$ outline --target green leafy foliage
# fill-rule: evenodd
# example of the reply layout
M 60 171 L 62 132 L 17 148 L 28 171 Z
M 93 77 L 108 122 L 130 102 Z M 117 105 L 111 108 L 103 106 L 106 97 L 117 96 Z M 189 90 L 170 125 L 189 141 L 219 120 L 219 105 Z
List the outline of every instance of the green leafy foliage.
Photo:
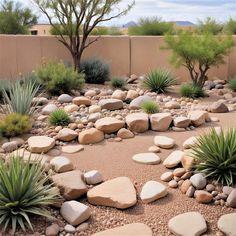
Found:
M 5 0 L 1 3 L 0 8 L 0 34 L 28 34 L 29 32 L 29 27 L 37 23 L 37 16 L 33 14 L 31 9 L 29 8 L 23 8 L 20 2 L 17 2 L 9 0 Z
M 235 35 L 236 33 L 236 19 L 230 18 L 228 22 L 226 23 L 225 27 L 225 31 L 226 33 Z
M 176 80 L 172 77 L 169 71 L 162 69 L 158 69 L 160 70 L 154 70 L 148 73 L 146 77 L 143 81 L 143 87 L 150 90 L 154 92 L 160 93 L 164 93 L 168 91 L 169 87 L 175 84 L 176 84 Z
M 217 22 L 217 21 L 210 17 L 207 17 L 204 21 L 200 21 L 198 22 L 197 29 L 196 29 L 198 33 L 202 34 L 206 33 L 210 33 L 214 35 L 216 35 L 223 32 L 224 25 L 220 23 Z
M 36 75 L 38 76 L 40 81 L 42 85 L 46 90 L 48 92 L 53 95 L 59 95 L 63 93 L 69 93 L 73 92 L 70 90 L 82 89 L 84 85 L 85 80 L 84 79 L 84 75 L 83 73 L 79 73 L 75 71 L 71 68 L 70 67 L 66 67 L 62 62 L 57 62 L 51 61 L 47 63 L 43 63 L 43 65 L 36 71 Z
M 111 84 L 112 88 L 117 89 L 117 88 L 121 89 L 125 89 L 124 88 L 126 85 L 127 84 L 125 79 L 123 78 L 117 77 L 115 77 L 111 79 Z
M 186 85 L 182 85 L 180 89 L 180 93 L 182 97 L 194 98 L 203 97 L 205 96 L 205 94 L 202 87 L 192 84 L 184 84 Z
M 99 58 L 91 58 L 83 61 L 82 60 L 81 67 L 81 71 L 86 74 L 85 75 L 86 83 L 98 84 L 102 84 L 106 81 L 109 80 L 110 72 L 109 64 L 105 61 Z
M 39 90 L 40 86 L 35 83 L 37 82 L 25 79 L 27 80 L 22 79 L 24 80 L 19 80 L 15 82 L 10 83 L 10 85 L 7 89 L 3 89 L 2 91 L 3 97 L 4 102 L 6 106 L 6 112 L 9 113 L 16 113 L 23 114 L 21 115 L 27 114 L 31 115 L 35 110 L 35 106 L 31 104 L 33 99 L 34 98 Z
M 139 21 L 137 26 L 133 26 L 129 27 L 128 32 L 129 35 L 163 35 L 166 33 L 173 33 L 174 29 L 174 27 L 173 23 L 163 21 L 159 18 L 156 17 L 152 18 L 141 18 Z
M 64 126 L 68 125 L 71 121 L 69 116 L 63 109 L 59 109 L 51 113 L 48 119 L 49 123 L 49 124 L 57 126 Z
M 0 223 L 4 232 L 8 227 L 11 227 L 14 234 L 18 225 L 25 231 L 27 227 L 33 230 L 30 220 L 30 215 L 37 215 L 49 218 L 52 218 L 49 213 L 46 209 L 47 206 L 52 204 L 59 200 L 59 193 L 58 189 L 54 187 L 50 184 L 48 184 L 48 176 L 45 175 L 40 163 L 40 158 L 38 163 L 35 162 L 31 163 L 30 160 L 24 161 L 22 157 L 18 157 L 16 154 L 10 157 L 8 162 L 4 162 L 0 159 L 0 200 L 1 204 L 0 209 Z
M 27 115 L 23 115 L 16 113 L 12 113 L 8 115 L 4 118 L 4 119 L 0 121 L 0 134 L 5 137 L 14 137 L 21 134 L 28 132 L 32 127 L 32 123 L 30 117 Z
M 160 109 L 159 108 L 158 104 L 156 102 L 152 101 L 146 101 L 141 104 L 141 108 L 145 113 L 152 114 L 158 113 Z
M 108 27 L 97 27 L 93 29 L 91 33 L 91 35 L 108 35 L 109 29 L 108 31 Z
M 5 90 L 7 92 L 11 84 L 9 80 L 1 80 L 0 85 L 0 100 L 4 99 L 3 98 L 3 90 Z
M 236 129 L 233 128 L 226 131 L 221 130 L 218 134 L 215 129 L 212 129 L 210 133 L 200 136 L 196 144 L 192 146 L 193 155 L 197 162 L 196 165 L 196 171 L 203 173 L 208 177 L 215 179 L 220 183 L 225 184 L 229 186 L 234 184 L 236 180 Z
M 233 79 L 229 81 L 229 87 L 232 91 L 236 92 L 236 79 Z
M 184 31 L 183 30 L 178 32 L 178 34 L 174 36 L 169 34 L 165 36 L 165 41 L 167 45 L 167 48 L 172 50 L 173 54 L 172 55 L 171 62 L 177 67 L 184 66 L 189 70 L 189 74 L 191 79 L 194 84 L 203 87 L 204 83 L 208 78 L 207 74 L 210 68 L 224 63 L 224 58 L 230 51 L 234 44 L 233 40 L 231 36 L 225 36 L 215 35 L 208 33 L 203 32 L 201 35 L 195 33 L 188 30 Z

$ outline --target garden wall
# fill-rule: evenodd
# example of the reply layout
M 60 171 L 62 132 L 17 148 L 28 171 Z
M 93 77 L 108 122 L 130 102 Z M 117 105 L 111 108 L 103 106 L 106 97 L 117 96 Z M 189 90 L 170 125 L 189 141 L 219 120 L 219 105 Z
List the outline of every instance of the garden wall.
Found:
M 99 38 L 97 42 L 90 46 L 84 54 L 84 58 L 98 56 L 108 60 L 111 66 L 112 75 L 125 76 L 132 74 L 143 75 L 151 69 L 162 67 L 172 70 L 177 77 L 182 81 L 186 81 L 189 77 L 185 68 L 175 69 L 169 64 L 170 51 L 159 48 L 164 45 L 163 37 L 155 37 L 151 36 L 141 37 L 117 36 L 105 36 Z M 41 64 L 42 58 L 51 59 L 61 59 L 66 62 L 71 63 L 71 56 L 64 46 L 53 36 L 10 36 L 0 35 L 0 78 L 15 79 L 19 73 L 26 74 L 37 68 Z M 218 77 L 224 79 L 232 76 L 236 74 L 236 48 L 234 48 L 229 56 L 226 57 L 226 64 L 222 65 L 218 68 L 215 68 L 210 71 L 210 77 Z

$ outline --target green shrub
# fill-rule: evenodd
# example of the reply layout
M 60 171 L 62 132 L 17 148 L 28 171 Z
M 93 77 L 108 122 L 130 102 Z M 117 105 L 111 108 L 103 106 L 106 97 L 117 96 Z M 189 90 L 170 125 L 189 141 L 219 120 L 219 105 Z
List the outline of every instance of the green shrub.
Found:
M 92 30 L 91 35 L 108 35 L 109 33 L 108 34 L 109 30 L 107 27 L 97 27 Z
M 129 35 L 163 35 L 168 32 L 171 33 L 173 33 L 174 29 L 173 23 L 163 21 L 159 18 L 153 17 L 155 18 L 141 18 L 139 21 L 137 26 L 133 26 L 129 27 L 128 32 Z
M 210 133 L 200 136 L 196 144 L 192 146 L 193 155 L 197 162 L 196 165 L 196 171 L 203 173 L 208 177 L 215 179 L 219 182 L 223 184 L 229 185 L 233 185 L 236 181 L 236 129 L 230 129 L 226 132 L 222 131 L 218 134 L 215 129 L 212 129 Z
M 48 119 L 49 123 L 49 124 L 57 126 L 65 126 L 69 124 L 71 120 L 70 119 L 69 115 L 62 109 L 59 109 L 51 113 Z
M 35 81 L 25 80 L 22 84 L 22 82 L 23 81 L 19 80 L 15 82 L 12 82 L 8 88 L 2 90 L 3 98 L 4 102 L 6 106 L 6 112 L 9 113 L 16 113 L 23 114 L 21 115 L 27 114 L 31 115 L 35 110 L 35 106 L 31 104 L 33 99 L 34 98 L 39 90 L 39 85 L 37 85 Z
M 236 19 L 230 18 L 228 22 L 226 23 L 225 28 L 226 33 L 235 35 L 236 33 Z
M 38 76 L 40 81 L 42 85 L 46 90 L 48 92 L 53 95 L 59 95 L 63 93 L 71 93 L 71 90 L 82 89 L 84 85 L 84 75 L 83 73 L 79 73 L 73 70 L 73 68 L 67 67 L 61 62 L 55 62 L 51 61 L 47 63 L 45 63 L 36 71 L 36 75 Z
M 182 85 L 180 89 L 180 93 L 182 97 L 194 98 L 203 97 L 205 96 L 204 89 L 199 86 L 192 84 L 185 84 L 187 85 Z
M 236 79 L 233 79 L 229 81 L 229 87 L 232 91 L 236 92 Z
M 145 112 L 149 114 L 151 114 L 158 113 L 159 111 L 159 107 L 157 103 L 153 101 L 146 101 L 141 104 L 141 109 Z
M 160 70 L 156 70 L 149 72 L 147 76 L 143 81 L 143 87 L 150 90 L 154 92 L 160 93 L 164 93 L 168 91 L 169 87 L 177 83 L 176 82 L 176 81 L 171 75 L 168 71 L 161 69 Z
M 28 161 L 24 161 L 22 157 L 16 155 L 10 157 L 8 162 L 4 162 L 0 159 L 0 200 L 1 204 L 0 219 L 0 223 L 4 232 L 8 227 L 11 227 L 14 234 L 17 226 L 20 226 L 24 231 L 28 228 L 33 229 L 30 219 L 30 215 L 39 215 L 45 217 L 52 218 L 46 208 L 49 205 L 51 205 L 56 202 L 59 198 L 59 190 L 48 183 L 48 176 L 45 175 L 42 167 L 41 166 L 40 162 L 36 162 L 30 163 L 30 158 Z
M 126 85 L 126 80 L 124 78 L 114 77 L 113 79 L 112 77 L 111 84 L 112 88 L 117 89 L 115 88 L 123 89 Z
M 117 27 L 110 27 L 108 31 L 108 35 L 112 35 L 116 36 L 123 35 L 123 32 Z
M 81 70 L 84 74 L 85 72 L 85 78 L 87 83 L 98 84 L 104 84 L 105 81 L 109 80 L 110 72 L 109 64 L 103 60 L 99 58 L 92 58 L 82 61 L 81 66 Z
M 4 99 L 3 98 L 3 91 L 4 89 L 7 93 L 10 86 L 11 82 L 8 80 L 0 80 L 0 100 Z
M 23 115 L 15 113 L 10 113 L 12 114 L 7 115 L 4 119 L 0 121 L 0 134 L 5 137 L 14 137 L 21 134 L 28 132 L 32 127 L 32 125 L 30 117 L 27 115 Z
M 201 34 L 202 33 L 209 33 L 215 35 L 220 34 L 218 33 L 222 33 L 224 26 L 223 24 L 217 22 L 217 21 L 210 17 L 208 17 L 203 21 L 199 21 L 197 26 L 196 31 Z

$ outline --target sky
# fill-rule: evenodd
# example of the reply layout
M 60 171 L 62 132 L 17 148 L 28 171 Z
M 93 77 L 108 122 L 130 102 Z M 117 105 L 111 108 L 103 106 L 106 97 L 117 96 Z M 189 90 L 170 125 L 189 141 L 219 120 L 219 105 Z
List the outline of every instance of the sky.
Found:
M 126 23 L 130 21 L 137 21 L 141 17 L 150 17 L 154 16 L 159 17 L 166 21 L 174 21 L 181 20 L 190 21 L 197 24 L 198 20 L 203 20 L 208 16 L 212 17 L 220 22 L 225 22 L 231 17 L 236 19 L 236 0 L 135 0 L 135 5 L 127 15 L 109 22 L 109 25 L 121 25 Z M 18 0 L 20 1 L 29 7 L 33 7 L 35 9 L 31 3 L 31 0 Z M 120 6 L 121 9 L 133 0 L 123 0 Z M 41 16 L 39 20 L 40 23 L 47 23 L 45 16 Z

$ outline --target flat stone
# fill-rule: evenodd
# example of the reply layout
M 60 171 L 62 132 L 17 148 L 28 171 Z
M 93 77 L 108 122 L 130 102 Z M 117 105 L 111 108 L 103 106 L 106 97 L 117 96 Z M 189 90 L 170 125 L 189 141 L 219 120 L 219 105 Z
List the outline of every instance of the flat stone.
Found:
M 124 126 L 125 122 L 117 119 L 113 117 L 106 117 L 101 119 L 100 119 L 95 122 L 95 127 L 99 130 L 107 134 L 110 134 L 115 132 L 119 130 Z
M 76 97 L 72 100 L 73 104 L 77 105 L 78 106 L 82 105 L 89 106 L 91 105 L 91 100 L 86 97 L 80 96 L 81 97 Z
M 132 159 L 136 162 L 143 164 L 147 164 L 152 165 L 159 164 L 161 161 L 160 157 L 153 153 L 139 153 L 141 154 L 137 154 L 132 157 Z
M 160 152 L 160 148 L 156 146 L 152 146 L 150 147 L 149 147 L 148 151 L 151 152 L 155 153 L 159 153 Z
M 133 235 L 138 236 L 152 236 L 152 230 L 146 225 L 142 223 L 134 223 L 122 226 L 121 226 L 111 229 L 110 229 L 93 234 L 91 235 L 94 236 L 129 236 Z
M 165 182 L 168 182 L 172 180 L 173 178 L 173 173 L 169 171 L 170 172 L 166 172 L 161 175 L 160 179 Z
M 88 202 L 94 205 L 108 206 L 113 207 L 120 209 L 125 209 L 130 207 L 136 204 L 137 201 L 136 196 L 136 191 L 130 179 L 126 177 L 119 177 L 114 179 L 105 182 L 95 187 L 88 191 L 87 196 Z
M 236 236 L 236 213 L 232 213 L 228 214 L 221 216 L 217 224 L 218 228 L 227 236 Z
M 90 217 L 91 213 L 89 207 L 79 202 L 73 200 L 71 201 L 67 201 L 63 203 L 61 208 L 60 211 L 61 216 L 70 224 L 74 226 L 76 226 L 84 222 L 85 221 Z
M 207 183 L 207 181 L 205 175 L 204 175 L 200 173 L 196 173 L 198 174 L 194 174 L 190 179 L 191 182 L 194 187 L 199 190 L 204 189 Z
M 185 153 L 179 150 L 175 150 L 177 151 L 174 151 L 164 160 L 163 165 L 167 168 L 173 168 L 179 165 L 180 164 L 182 159 L 185 154 Z
M 69 200 L 73 200 L 78 198 L 83 195 L 87 192 L 87 187 L 83 181 L 82 179 L 82 175 L 81 171 L 77 170 L 72 171 L 59 174 L 56 174 L 51 177 L 55 185 L 60 189 L 61 193 L 65 199 Z
M 193 136 L 189 138 L 183 143 L 183 148 L 185 149 L 189 149 L 198 141 L 198 137 L 194 136 Z
M 70 145 L 62 146 L 61 149 L 62 152 L 65 153 L 71 154 L 79 152 L 83 150 L 84 150 L 84 146 L 80 145 L 72 144 L 74 145 Z
M 53 149 L 52 149 L 46 153 L 48 154 L 46 155 L 53 157 L 60 156 L 61 155 L 61 151 L 59 149 L 55 148 Z
M 100 142 L 104 140 L 104 133 L 101 131 L 95 128 L 93 128 L 86 130 L 82 131 L 79 135 L 79 143 L 84 144 L 92 144 Z
M 171 219 L 168 223 L 168 227 L 171 232 L 172 233 L 177 236 L 199 236 L 205 232 L 207 231 L 207 225 L 205 220 L 201 214 L 197 212 L 188 212 L 176 216 Z
M 149 96 L 145 95 L 144 96 L 140 96 L 132 100 L 132 101 L 129 106 L 130 109 L 140 109 L 142 104 L 144 103 L 142 102 L 150 101 L 154 100 Z
M 10 141 L 12 142 L 7 142 L 2 145 L 2 149 L 4 150 L 4 152 L 8 153 L 6 152 L 11 152 L 15 151 L 18 147 L 18 145 L 16 141 Z
M 74 168 L 72 163 L 68 158 L 61 156 L 56 156 L 58 157 L 54 157 L 50 162 L 50 163 L 53 168 L 55 172 L 60 173 L 61 173 L 73 170 L 73 168 Z
M 103 178 L 101 174 L 98 170 L 94 170 L 87 172 L 84 174 L 84 178 L 85 182 L 89 185 L 93 185 L 101 183 L 103 180 Z
M 200 203 L 209 203 L 211 202 L 213 198 L 212 194 L 206 191 L 202 190 L 196 190 L 194 195 L 195 195 L 196 200 Z
M 75 131 L 71 129 L 67 128 L 65 128 L 61 129 L 58 133 L 57 138 L 61 141 L 63 141 L 68 142 L 73 140 L 78 137 L 78 133 Z
M 149 203 L 157 200 L 164 197 L 168 194 L 166 186 L 156 181 L 149 181 L 145 183 L 141 191 L 140 196 L 141 200 L 145 203 Z
M 45 106 L 42 110 L 42 114 L 44 115 L 48 115 L 57 110 L 59 108 L 54 104 L 49 104 Z
M 73 99 L 70 95 L 66 94 L 63 94 L 59 96 L 57 100 L 61 103 L 68 103 L 72 102 L 72 98 Z
M 218 101 L 217 102 L 213 102 L 210 106 L 209 104 L 208 110 L 209 112 L 216 113 L 225 113 L 229 112 L 229 111 L 228 107 L 223 103 L 225 102 Z
M 100 113 L 102 109 L 101 110 L 101 106 L 97 105 L 91 105 L 89 108 L 89 114 L 98 113 Z
M 181 107 L 179 103 L 175 101 L 170 101 L 165 103 L 165 108 L 168 109 L 180 109 Z
M 174 147 L 175 143 L 175 141 L 171 138 L 164 136 L 155 136 L 154 140 L 154 144 L 159 147 L 165 149 L 169 149 Z
M 132 131 L 129 130 L 124 128 L 121 128 L 117 133 L 117 137 L 124 139 L 129 139 L 134 137 L 135 136 Z
M 147 114 L 145 113 L 133 113 L 126 116 L 125 120 L 129 129 L 133 132 L 141 133 L 147 131 L 149 127 L 149 118 Z
M 181 116 L 174 119 L 174 126 L 178 127 L 179 128 L 187 128 L 190 124 L 191 120 L 190 119 L 186 117 Z
M 155 131 L 159 131 L 161 132 L 166 131 L 168 130 L 173 119 L 172 118 L 171 114 L 169 113 L 156 113 L 158 114 L 153 114 L 150 116 L 151 128 L 151 129 Z
M 52 138 L 45 136 L 32 136 L 28 139 L 28 143 L 30 152 L 35 153 L 45 153 L 47 152 L 55 146 L 55 140 Z
M 123 102 L 121 100 L 117 99 L 103 99 L 101 100 L 100 100 L 98 105 L 101 106 L 102 109 L 105 109 L 113 111 L 114 110 L 118 110 L 123 108 Z

